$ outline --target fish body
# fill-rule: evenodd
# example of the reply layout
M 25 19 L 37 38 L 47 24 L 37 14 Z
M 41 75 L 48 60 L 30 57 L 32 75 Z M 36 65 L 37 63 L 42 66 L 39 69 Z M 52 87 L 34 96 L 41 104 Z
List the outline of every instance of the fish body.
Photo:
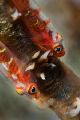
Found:
M 9 76 L 14 80 L 12 81 L 16 81 L 15 85 L 16 87 L 16 91 L 21 94 L 25 91 L 25 94 L 27 90 L 26 89 L 26 85 L 30 84 L 30 82 L 32 79 L 30 76 L 30 71 L 32 71 L 38 62 L 40 62 L 43 58 L 45 61 L 45 56 L 47 61 L 47 55 L 48 57 L 49 53 L 48 54 L 44 54 L 44 52 L 40 51 L 41 50 L 37 48 L 33 43 L 31 39 L 32 38 L 30 33 L 28 29 L 26 29 L 27 33 L 26 35 L 24 28 L 24 27 L 19 19 L 17 22 L 16 20 L 13 24 L 11 21 L 10 17 L 9 17 L 5 15 L 5 11 L 4 10 L 2 14 L 0 14 L 0 20 L 5 19 L 5 24 L 4 22 L 2 23 L 1 21 L 1 28 L 2 28 L 0 32 L 0 48 L 1 46 L 0 53 L 0 63 L 3 64 L 3 65 L 8 71 L 10 75 Z M 3 27 L 4 29 L 8 29 L 8 31 L 1 32 L 3 31 Z M 38 59 L 42 58 L 41 59 L 41 60 Z M 8 27 L 7 25 L 8 23 Z M 5 7 L 4 8 L 5 10 Z M 42 56 L 44 57 L 41 57 Z M 22 87 L 23 86 L 25 87 Z
M 62 37 L 56 32 L 50 30 L 50 28 L 48 28 L 48 24 L 49 24 L 48 20 L 44 20 L 44 17 L 41 17 L 39 13 L 39 9 L 37 7 L 37 10 L 35 6 L 35 8 L 32 7 L 33 5 L 34 3 L 35 5 L 36 6 L 36 3 L 30 2 L 30 0 L 26 0 L 26 1 L 24 0 L 24 2 L 20 0 L 19 1 L 13 0 L 12 1 L 12 3 L 15 9 L 17 9 L 20 14 L 21 12 L 22 20 L 25 25 L 29 30 L 32 36 L 32 40 L 35 45 L 39 47 L 42 51 L 46 51 L 50 49 L 53 54 L 58 57 L 60 57 L 64 55 L 65 53 L 65 51 L 62 44 Z M 32 6 L 31 5 L 30 3 L 33 3 Z M 52 36 L 51 34 L 52 31 Z

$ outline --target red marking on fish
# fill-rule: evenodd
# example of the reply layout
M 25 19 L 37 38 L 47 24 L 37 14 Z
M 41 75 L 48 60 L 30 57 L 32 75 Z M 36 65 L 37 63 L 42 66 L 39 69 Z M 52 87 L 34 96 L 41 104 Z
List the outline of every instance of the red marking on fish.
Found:
M 33 43 L 39 48 L 43 51 L 52 50 L 50 51 L 54 53 L 55 40 L 52 38 L 47 30 L 47 25 L 49 21 L 45 20 L 45 21 L 40 18 L 39 15 L 39 10 L 36 10 L 36 7 L 35 9 L 31 8 L 29 1 L 30 2 L 29 0 L 22 0 L 24 1 L 20 0 L 19 1 L 15 0 L 12 0 L 13 6 L 22 14 L 22 18 L 21 16 L 23 22 L 25 25 L 29 30 L 31 32 L 32 38 Z M 53 34 L 55 34 L 55 36 L 56 42 L 60 42 L 59 38 L 59 34 L 57 32 Z M 55 56 L 60 57 L 64 55 L 65 53 L 65 51 L 63 55 L 63 50 L 61 55 L 61 50 L 60 52 L 60 56 L 59 53 L 57 55 L 57 51 L 55 55 Z

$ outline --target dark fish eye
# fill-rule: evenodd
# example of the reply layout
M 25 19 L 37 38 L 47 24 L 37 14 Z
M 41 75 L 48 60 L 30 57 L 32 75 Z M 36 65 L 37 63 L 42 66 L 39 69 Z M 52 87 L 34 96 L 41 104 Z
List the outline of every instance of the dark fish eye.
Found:
M 36 88 L 34 86 L 31 90 L 32 93 L 35 93 L 36 92 Z
M 57 51 L 61 51 L 61 48 L 59 47 L 55 50 Z
M 56 47 L 54 50 L 57 52 L 61 52 L 62 51 L 62 47 L 60 46 Z
M 29 94 L 36 94 L 37 92 L 37 87 L 34 85 L 30 87 L 28 91 Z

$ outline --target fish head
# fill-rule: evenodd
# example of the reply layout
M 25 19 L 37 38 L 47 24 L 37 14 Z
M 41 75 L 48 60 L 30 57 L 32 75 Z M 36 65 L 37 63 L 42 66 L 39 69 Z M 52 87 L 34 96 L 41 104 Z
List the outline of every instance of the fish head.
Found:
M 19 79 L 16 86 L 16 90 L 18 94 L 23 95 L 25 94 L 26 95 L 30 96 L 32 98 L 38 99 L 39 95 L 40 97 L 40 92 L 36 83 L 36 81 L 33 75 L 29 72 L 24 72 L 26 73 L 20 74 L 18 76 Z
M 27 95 L 28 95 L 32 98 L 38 99 L 40 96 L 40 92 L 36 83 L 34 82 L 29 83 L 26 87 L 26 91 Z
M 51 37 L 54 44 L 53 43 L 53 47 L 52 51 L 53 53 L 56 57 L 60 57 L 64 56 L 65 52 L 65 50 L 63 46 L 63 39 L 61 35 L 57 32 L 51 31 L 49 29 L 49 34 Z
M 55 45 L 54 50 L 53 52 L 56 57 L 61 57 L 65 55 L 65 51 L 63 45 L 58 43 L 59 44 Z

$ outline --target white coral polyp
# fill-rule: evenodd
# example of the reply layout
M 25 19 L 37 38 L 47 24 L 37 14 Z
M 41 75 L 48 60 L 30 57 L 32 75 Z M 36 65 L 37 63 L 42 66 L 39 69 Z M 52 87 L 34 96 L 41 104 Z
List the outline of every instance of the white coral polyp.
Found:
M 76 98 L 76 102 L 74 102 L 73 106 L 77 108 L 72 109 L 69 113 L 70 116 L 73 117 L 77 116 L 80 112 L 80 98 L 78 97 Z

